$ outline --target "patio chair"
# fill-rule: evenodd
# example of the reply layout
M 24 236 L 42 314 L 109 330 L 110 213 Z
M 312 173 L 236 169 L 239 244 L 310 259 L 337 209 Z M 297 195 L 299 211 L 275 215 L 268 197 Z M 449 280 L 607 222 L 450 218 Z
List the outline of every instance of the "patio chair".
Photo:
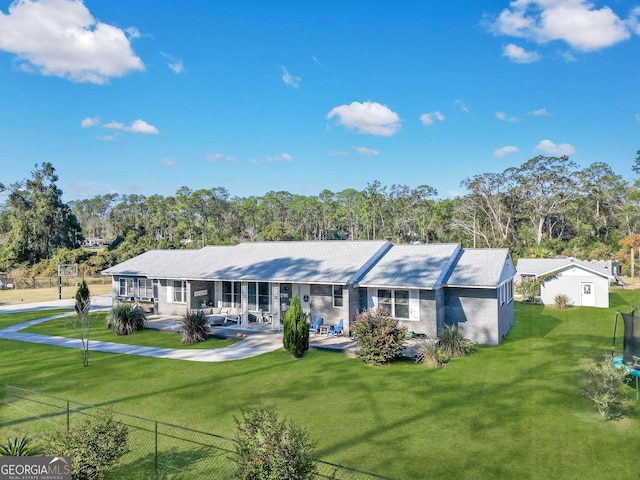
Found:
M 235 308 L 235 307 L 230 309 L 228 313 L 226 314 L 224 322 L 229 322 L 227 321 L 233 322 L 237 324 L 240 324 L 241 320 L 241 313 L 242 313 L 240 308 Z
M 328 327 L 327 335 L 331 335 L 333 337 L 337 335 L 342 337 L 343 333 L 343 326 L 344 322 L 341 318 L 336 326 L 332 325 Z
M 319 316 L 316 316 L 313 321 L 309 328 L 310 333 L 317 334 L 320 332 L 320 326 L 321 326 L 323 322 L 323 318 Z

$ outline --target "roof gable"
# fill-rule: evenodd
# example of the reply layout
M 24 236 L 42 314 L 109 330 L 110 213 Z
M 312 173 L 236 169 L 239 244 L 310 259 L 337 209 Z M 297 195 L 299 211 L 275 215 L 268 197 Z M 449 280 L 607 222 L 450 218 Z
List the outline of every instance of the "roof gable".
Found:
M 514 276 L 516 272 L 508 249 L 504 248 L 497 249 L 465 249 L 462 253 L 446 282 L 447 286 L 472 287 L 488 287 L 493 288 L 500 285 Z
M 604 277 L 613 281 L 614 278 L 609 271 L 597 265 L 584 261 L 569 257 L 570 258 L 542 259 L 532 259 L 522 258 L 517 261 L 517 273 L 521 275 L 530 275 L 539 276 L 556 273 L 571 267 L 575 267 L 589 272 L 596 275 Z

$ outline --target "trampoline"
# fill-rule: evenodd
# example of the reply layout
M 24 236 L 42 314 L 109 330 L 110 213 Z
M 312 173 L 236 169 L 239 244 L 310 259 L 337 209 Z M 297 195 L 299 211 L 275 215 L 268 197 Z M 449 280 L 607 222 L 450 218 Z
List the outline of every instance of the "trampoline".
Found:
M 636 401 L 639 397 L 640 359 L 640 316 L 635 315 L 636 310 L 635 306 L 630 313 L 625 313 L 617 312 L 615 321 L 612 344 L 612 349 L 613 365 L 617 368 L 625 368 L 627 374 L 635 378 Z M 624 324 L 623 351 L 623 355 L 619 356 L 614 356 L 617 327 L 619 317 L 622 317 Z

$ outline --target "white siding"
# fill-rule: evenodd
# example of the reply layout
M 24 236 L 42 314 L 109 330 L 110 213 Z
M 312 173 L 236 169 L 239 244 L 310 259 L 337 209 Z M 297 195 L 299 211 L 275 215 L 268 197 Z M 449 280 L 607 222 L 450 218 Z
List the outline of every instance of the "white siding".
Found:
M 568 296 L 570 305 L 581 306 L 582 292 L 582 283 L 589 282 L 593 283 L 596 307 L 609 308 L 609 284 L 608 279 L 577 267 L 573 267 L 558 273 L 557 279 L 548 281 L 541 289 L 541 300 L 546 305 L 551 305 L 555 304 L 555 297 L 562 294 Z

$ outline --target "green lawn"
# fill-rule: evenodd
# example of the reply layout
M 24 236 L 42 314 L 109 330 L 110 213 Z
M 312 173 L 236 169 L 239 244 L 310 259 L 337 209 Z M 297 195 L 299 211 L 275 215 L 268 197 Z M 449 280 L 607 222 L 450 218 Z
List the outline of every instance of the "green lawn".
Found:
M 153 347 L 181 349 L 208 349 L 223 348 L 231 345 L 237 341 L 236 339 L 211 337 L 206 341 L 194 344 L 181 344 L 179 335 L 174 332 L 161 331 L 153 329 L 146 329 L 127 336 L 118 336 L 105 326 L 106 313 L 92 313 L 93 322 L 90 331 L 90 340 Z M 21 331 L 28 333 L 33 333 L 73 338 L 79 338 L 78 334 L 72 327 L 68 319 L 61 318 L 31 326 Z
M 117 411 L 144 416 L 232 437 L 235 417 L 241 409 L 269 403 L 304 427 L 318 440 L 317 454 L 321 459 L 400 479 L 446 478 L 451 479 L 563 479 L 638 478 L 637 450 L 640 427 L 637 405 L 624 420 L 604 422 L 576 389 L 587 362 L 609 353 L 616 307 L 628 312 L 632 304 L 640 305 L 640 291 L 613 290 L 611 309 L 575 308 L 564 310 L 517 304 L 516 323 L 502 346 L 482 348 L 470 358 L 456 360 L 442 370 L 429 370 L 408 361 L 385 367 L 373 367 L 340 354 L 313 350 L 297 361 L 282 350 L 243 361 L 210 364 L 90 352 L 90 367 L 82 368 L 81 354 L 77 350 L 0 340 L 0 382 L 96 405 L 113 404 Z M 0 440 L 6 435 L 0 427 Z

